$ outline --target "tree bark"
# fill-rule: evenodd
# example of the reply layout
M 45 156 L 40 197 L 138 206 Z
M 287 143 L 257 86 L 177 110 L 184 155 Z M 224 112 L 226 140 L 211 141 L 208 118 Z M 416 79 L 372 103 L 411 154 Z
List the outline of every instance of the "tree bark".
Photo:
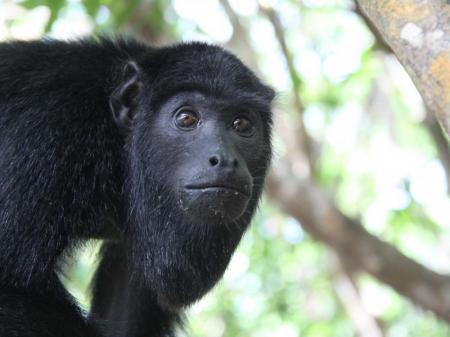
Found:
M 433 112 L 441 124 L 448 140 L 450 135 L 450 5 L 447 0 L 381 0 L 377 1 L 369 0 L 357 0 L 361 9 L 379 31 L 411 76 L 423 98 L 428 109 Z

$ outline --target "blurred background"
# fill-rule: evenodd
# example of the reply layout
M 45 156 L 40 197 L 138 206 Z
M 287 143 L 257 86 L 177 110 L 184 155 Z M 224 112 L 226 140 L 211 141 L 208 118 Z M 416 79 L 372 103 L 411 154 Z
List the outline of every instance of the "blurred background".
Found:
M 432 116 L 428 114 L 413 84 L 395 57 L 352 0 L 0 0 L 0 41 L 15 39 L 34 39 L 46 36 L 61 39 L 70 39 L 93 34 L 128 34 L 156 45 L 193 40 L 207 41 L 225 46 L 238 55 L 278 92 L 275 106 L 276 124 L 274 140 L 275 156 L 265 195 L 253 224 L 234 256 L 224 278 L 214 290 L 188 311 L 188 324 L 180 336 L 207 337 L 279 336 L 284 337 L 433 337 L 450 336 L 450 197 L 450 153 L 440 130 Z M 89 243 L 68 270 L 66 284 L 85 310 L 89 308 L 88 284 L 94 269 L 99 242 Z

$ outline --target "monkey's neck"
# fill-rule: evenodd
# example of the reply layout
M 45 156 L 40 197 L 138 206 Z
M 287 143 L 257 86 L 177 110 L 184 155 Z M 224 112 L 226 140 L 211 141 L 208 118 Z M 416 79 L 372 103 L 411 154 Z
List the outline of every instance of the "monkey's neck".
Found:
M 89 318 L 90 323 L 96 326 L 101 331 L 103 336 L 114 337 L 174 337 L 174 326 L 180 321 L 179 314 L 165 310 L 157 303 L 156 296 L 147 288 L 132 281 L 127 267 L 126 256 L 123 246 L 118 243 L 107 243 L 103 249 L 103 258 L 100 264 L 94 281 L 92 306 Z

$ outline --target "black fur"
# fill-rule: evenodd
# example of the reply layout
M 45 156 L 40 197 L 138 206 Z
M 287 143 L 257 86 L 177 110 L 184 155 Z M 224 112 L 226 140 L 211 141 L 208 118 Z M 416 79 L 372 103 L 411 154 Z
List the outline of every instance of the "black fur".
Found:
M 261 83 L 237 58 L 218 47 L 200 43 L 191 43 L 162 48 L 153 48 L 132 40 L 91 39 L 72 42 L 52 41 L 0 43 L 0 336 L 34 337 L 117 336 L 172 336 L 175 323 L 180 321 L 179 310 L 203 296 L 221 277 L 237 244 L 248 225 L 259 199 L 271 152 L 270 142 L 272 90 Z M 113 240 L 103 248 L 103 258 L 96 277 L 90 319 L 85 321 L 58 280 L 58 265 L 63 255 L 90 237 Z M 176 130 L 168 116 L 178 100 L 194 101 L 207 121 L 192 133 Z M 233 116 L 243 108 L 258 120 L 256 133 L 250 138 L 238 136 L 227 128 L 227 116 Z M 213 192 L 186 189 L 188 182 L 204 180 L 246 188 L 242 194 L 214 186 Z

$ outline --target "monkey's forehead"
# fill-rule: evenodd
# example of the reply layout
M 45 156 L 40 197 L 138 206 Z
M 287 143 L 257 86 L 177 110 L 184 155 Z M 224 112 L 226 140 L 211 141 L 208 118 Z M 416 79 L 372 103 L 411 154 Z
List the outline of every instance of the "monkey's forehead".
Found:
M 158 101 L 152 106 L 156 110 L 165 107 L 164 111 L 175 111 L 181 106 L 188 105 L 196 108 L 197 109 L 204 109 L 219 115 L 235 114 L 238 111 L 251 111 L 255 113 L 263 114 L 267 111 L 270 115 L 270 111 L 264 103 L 258 102 L 253 96 L 225 96 L 221 95 L 217 96 L 213 96 L 200 90 L 196 89 L 197 90 L 182 90 L 172 95 Z
M 155 91 L 161 90 L 167 93 L 174 93 L 178 91 L 199 90 L 214 96 L 248 96 L 257 97 L 262 101 L 270 104 L 274 96 L 274 91 L 269 87 L 261 82 L 256 75 L 235 56 L 229 52 L 217 46 L 203 43 L 188 43 L 165 48 L 158 51 L 159 55 L 154 55 L 146 61 Z M 153 57 L 158 60 L 156 65 L 151 61 Z

